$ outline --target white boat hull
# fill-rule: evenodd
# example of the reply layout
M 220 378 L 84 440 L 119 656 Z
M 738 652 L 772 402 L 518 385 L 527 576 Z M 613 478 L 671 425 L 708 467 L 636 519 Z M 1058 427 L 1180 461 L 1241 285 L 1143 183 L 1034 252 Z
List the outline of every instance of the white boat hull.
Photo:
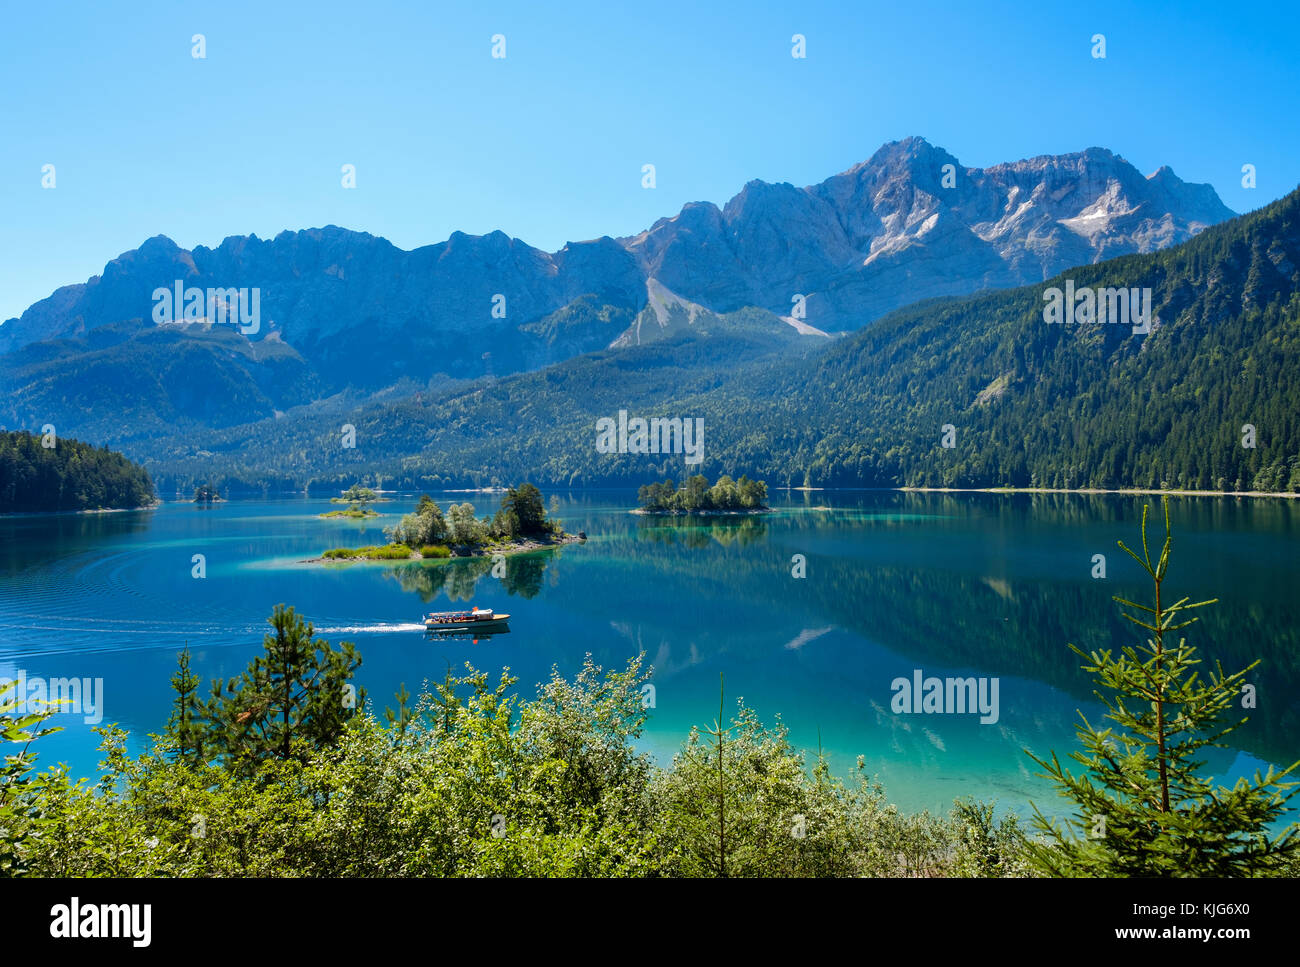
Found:
M 499 614 L 489 618 L 440 622 L 429 619 L 425 621 L 426 629 L 433 632 L 450 632 L 481 631 L 485 633 L 492 633 L 506 629 L 510 614 Z

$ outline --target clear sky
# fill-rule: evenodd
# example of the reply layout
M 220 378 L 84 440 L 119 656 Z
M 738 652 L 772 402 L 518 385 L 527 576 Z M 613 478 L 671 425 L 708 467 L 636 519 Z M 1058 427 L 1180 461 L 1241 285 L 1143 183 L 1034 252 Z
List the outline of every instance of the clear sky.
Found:
M 0 319 L 9 318 L 58 287 L 99 273 L 107 261 L 161 232 L 186 247 L 218 245 L 225 236 L 336 224 L 381 235 L 405 249 L 443 240 L 455 229 L 477 234 L 499 229 L 549 251 L 571 240 L 632 234 L 694 199 L 723 203 L 751 178 L 811 185 L 866 158 L 884 142 L 919 134 L 973 166 L 1103 145 L 1148 173 L 1167 163 L 1183 180 L 1212 183 L 1229 208 L 1245 212 L 1284 195 L 1300 183 L 1300 3 L 1170 2 L 1077 3 L 813 2 L 488 3 L 388 2 L 53 2 L 0 6 Z M 641 188 L 641 165 L 656 164 L 657 188 Z M 1240 186 L 1245 163 L 1257 166 L 1257 189 Z M 790 57 L 794 33 L 806 35 L 806 59 Z M 343 164 L 356 165 L 356 189 L 340 186 Z M 492 35 L 506 35 L 506 58 L 491 58 Z M 1106 59 L 1090 56 L 1095 33 L 1106 35 Z M 45 164 L 55 165 L 56 188 L 40 187 Z M 191 37 L 206 38 L 206 59 L 193 59 Z

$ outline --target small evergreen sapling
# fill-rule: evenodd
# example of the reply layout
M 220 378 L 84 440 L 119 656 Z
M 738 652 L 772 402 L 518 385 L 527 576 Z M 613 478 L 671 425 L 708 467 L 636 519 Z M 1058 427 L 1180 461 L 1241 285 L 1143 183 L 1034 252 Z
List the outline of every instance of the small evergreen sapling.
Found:
M 167 734 L 176 739 L 176 758 L 190 764 L 201 764 L 203 759 L 203 733 L 205 727 L 202 702 L 198 698 L 199 677 L 191 671 L 190 652 L 187 645 L 179 655 L 177 671 L 170 680 L 175 696 L 166 727 Z
M 1109 649 L 1087 653 L 1070 644 L 1107 693 L 1096 692 L 1114 726 L 1096 729 L 1082 713 L 1076 730 L 1083 748 L 1069 756 L 1085 768 L 1079 775 L 1070 772 L 1053 752 L 1048 760 L 1029 754 L 1063 795 L 1077 806 L 1073 821 L 1060 825 L 1034 808 L 1039 840 L 1025 844 L 1032 864 L 1049 874 L 1061 876 L 1225 877 L 1270 875 L 1283 871 L 1300 855 L 1296 824 L 1271 837 L 1268 829 L 1280 819 L 1298 784 L 1281 781 L 1300 765 L 1240 779 L 1229 789 L 1207 779 L 1202 750 L 1223 746 L 1221 740 L 1246 721 L 1226 721 L 1241 693 L 1245 677 L 1259 662 L 1228 676 L 1219 664 L 1202 680 L 1195 648 L 1182 637 L 1172 644 L 1172 634 L 1198 620 L 1183 613 L 1218 601 L 1190 602 L 1185 596 L 1169 605 L 1164 588 L 1172 545 L 1167 497 L 1164 501 L 1166 538 L 1157 561 L 1153 565 L 1147 541 L 1148 506 L 1142 514 L 1142 557 L 1119 542 L 1151 578 L 1155 597 L 1151 606 L 1114 598 L 1137 613 L 1123 616 L 1150 634 L 1145 645 L 1123 647 L 1117 657 Z

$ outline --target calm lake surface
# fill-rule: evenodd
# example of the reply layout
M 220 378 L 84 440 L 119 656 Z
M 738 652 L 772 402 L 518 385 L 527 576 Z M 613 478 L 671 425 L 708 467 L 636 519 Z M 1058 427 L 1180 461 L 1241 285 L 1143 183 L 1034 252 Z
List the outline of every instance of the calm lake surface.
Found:
M 486 559 L 427 564 L 305 565 L 325 548 L 382 542 L 381 529 L 415 507 L 414 494 L 378 506 L 385 516 L 365 522 L 318 519 L 331 505 L 324 499 L 236 500 L 206 508 L 175 502 L 147 512 L 0 518 L 0 677 L 103 679 L 103 719 L 129 729 L 135 750 L 166 722 L 177 653 L 188 642 L 200 677 L 236 676 L 260 650 L 267 617 L 278 602 L 292 604 L 328 641 L 355 641 L 364 659 L 358 681 L 381 712 L 402 682 L 413 692 L 469 661 L 490 673 L 508 665 L 528 695 L 554 666 L 571 677 L 588 653 L 608 669 L 643 651 L 654 670 L 655 701 L 643 747 L 667 763 L 693 724 L 709 725 L 718 714 L 719 673 L 725 674 L 728 715 L 741 697 L 770 725 L 779 714 L 796 746 L 826 752 L 836 774 L 847 774 L 861 755 L 900 808 L 946 810 L 956 796 L 976 796 L 1022 812 L 1030 800 L 1059 815 L 1061 804 L 1024 752 L 1073 752 L 1078 709 L 1097 722 L 1102 714 L 1068 641 L 1086 648 L 1119 646 L 1135 640 L 1111 595 L 1146 602 L 1150 590 L 1116 541 L 1137 545 L 1143 497 L 820 492 L 773 496 L 774 513 L 758 517 L 667 521 L 630 515 L 634 494 L 609 491 L 559 495 L 566 530 L 587 532 L 587 544 L 510 558 L 505 579 L 493 577 Z M 1231 672 L 1262 658 L 1252 676 L 1259 704 L 1231 747 L 1210 753 L 1208 768 L 1226 781 L 1300 756 L 1300 505 L 1283 499 L 1179 498 L 1172 503 L 1175 542 L 1168 597 L 1219 598 L 1188 631 L 1189 640 Z M 997 679 L 998 721 L 981 725 L 979 714 L 895 714 L 891 682 L 922 675 Z M 472 603 L 511 613 L 510 633 L 474 641 L 426 639 L 420 615 Z M 98 739 L 80 714 L 53 717 L 65 730 L 39 742 L 41 767 L 64 761 L 76 775 L 95 775 Z M 497 506 L 498 495 L 434 494 L 442 505 L 470 499 L 481 516 Z M 206 557 L 206 579 L 191 577 L 195 553 Z M 1107 578 L 1092 578 L 1096 553 L 1106 555 Z M 793 555 L 805 556 L 806 578 L 791 577 Z M 1162 534 L 1157 497 L 1153 504 L 1153 539 Z

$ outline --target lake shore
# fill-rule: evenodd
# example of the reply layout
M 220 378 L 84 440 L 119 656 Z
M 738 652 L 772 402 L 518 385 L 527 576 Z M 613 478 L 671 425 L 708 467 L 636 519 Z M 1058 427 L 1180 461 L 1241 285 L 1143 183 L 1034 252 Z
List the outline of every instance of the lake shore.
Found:
M 60 515 L 96 515 L 158 509 L 164 503 L 160 498 L 153 501 L 136 507 L 124 508 L 99 508 L 76 510 L 61 510 L 10 512 L 0 512 L 0 517 L 7 518 L 23 518 L 46 517 Z
M 887 488 L 896 492 L 947 493 L 1066 494 L 1099 495 L 1128 495 L 1132 496 L 1151 495 L 1184 496 L 1274 498 L 1294 499 L 1300 497 L 1299 492 L 1216 491 L 1208 490 L 1139 489 L 1057 488 L 1018 488 L 1012 487 L 966 488 L 906 487 Z

